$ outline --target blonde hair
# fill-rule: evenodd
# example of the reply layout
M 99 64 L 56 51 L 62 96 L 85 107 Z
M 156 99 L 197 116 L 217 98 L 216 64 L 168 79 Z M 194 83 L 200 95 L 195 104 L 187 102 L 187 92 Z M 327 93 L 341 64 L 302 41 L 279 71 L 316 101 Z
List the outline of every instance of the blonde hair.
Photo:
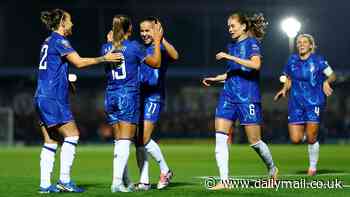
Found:
M 315 44 L 315 40 L 313 36 L 309 34 L 301 34 L 297 36 L 296 42 L 298 42 L 298 40 L 302 38 L 306 38 L 310 43 L 312 45 L 312 49 L 311 52 L 314 53 L 317 47 L 316 42 Z

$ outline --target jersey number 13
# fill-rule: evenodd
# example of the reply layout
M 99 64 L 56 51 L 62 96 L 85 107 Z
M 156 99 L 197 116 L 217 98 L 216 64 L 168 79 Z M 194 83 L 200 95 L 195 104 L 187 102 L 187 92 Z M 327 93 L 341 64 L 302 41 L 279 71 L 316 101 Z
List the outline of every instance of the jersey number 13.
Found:
M 112 79 L 115 80 L 121 80 L 126 78 L 126 69 L 125 60 L 123 56 L 124 61 L 120 64 L 112 67 Z

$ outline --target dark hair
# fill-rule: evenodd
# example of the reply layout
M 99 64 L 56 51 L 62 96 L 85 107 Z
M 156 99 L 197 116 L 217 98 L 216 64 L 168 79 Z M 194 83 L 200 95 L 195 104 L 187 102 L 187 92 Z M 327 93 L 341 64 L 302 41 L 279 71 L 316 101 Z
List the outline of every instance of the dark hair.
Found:
M 120 48 L 121 47 L 121 43 L 124 39 L 125 34 L 129 31 L 130 26 L 132 26 L 131 21 L 131 20 L 128 16 L 124 15 L 115 15 L 113 19 L 112 29 L 113 31 L 113 44 L 116 48 Z
M 157 17 L 152 16 L 148 16 L 150 17 L 147 17 L 141 20 L 140 23 L 147 22 L 155 22 L 156 23 L 160 21 Z
M 244 31 L 250 34 L 250 35 L 255 37 L 260 40 L 263 39 L 263 38 L 265 34 L 265 30 L 268 24 L 267 20 L 265 18 L 262 13 L 254 14 L 251 16 L 249 16 L 240 12 L 235 12 L 237 13 L 234 13 L 229 16 L 229 19 L 233 18 L 237 18 L 240 23 L 246 25 L 246 30 Z
M 54 31 L 58 29 L 61 22 L 61 21 L 65 19 L 65 15 L 67 12 L 61 9 L 54 9 L 50 11 L 45 11 L 41 12 L 41 16 L 40 18 L 43 23 L 44 23 L 48 30 Z

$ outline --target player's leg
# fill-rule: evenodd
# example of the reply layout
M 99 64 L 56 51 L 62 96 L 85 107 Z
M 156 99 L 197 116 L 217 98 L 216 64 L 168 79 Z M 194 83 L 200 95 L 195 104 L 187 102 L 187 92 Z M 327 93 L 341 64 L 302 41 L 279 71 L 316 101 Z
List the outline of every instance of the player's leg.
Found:
M 141 128 L 140 126 L 139 138 L 143 138 L 138 140 L 143 144 L 137 147 L 137 158 L 141 174 L 140 179 L 140 183 L 138 186 L 138 190 L 146 190 L 150 189 L 149 180 L 149 165 L 147 152 L 156 160 L 159 165 L 161 173 L 160 174 L 160 179 L 157 185 L 157 189 L 163 189 L 169 184 L 173 174 L 170 170 L 166 162 L 159 146 L 151 137 L 154 130 L 156 122 L 159 120 L 162 106 L 162 103 L 158 102 L 151 101 L 146 98 L 144 104 L 142 118 L 143 122 Z
M 55 126 L 62 121 L 59 117 L 61 117 L 60 106 L 58 102 L 54 99 L 40 98 L 39 97 L 34 99 L 34 103 L 35 107 L 40 119 L 40 123 L 42 135 L 44 139 L 44 145 L 40 157 L 40 164 L 41 180 L 39 193 L 52 193 L 60 192 L 56 185 L 52 185 L 50 179 L 51 173 L 53 169 L 55 157 L 55 153 L 57 149 L 57 142 L 51 138 L 49 134 L 53 135 L 57 135 L 58 133 Z
M 261 127 L 260 125 L 262 121 L 262 116 L 261 107 L 260 103 L 253 103 L 251 104 L 237 104 L 239 107 L 239 119 L 241 123 L 244 127 L 250 145 L 256 152 L 263 161 L 266 166 L 268 170 L 269 176 L 274 179 L 277 179 L 278 170 L 275 165 L 269 148 L 265 142 L 261 140 Z
M 149 166 L 148 155 L 144 145 L 144 139 L 143 141 L 144 133 L 144 124 L 142 119 L 139 124 L 138 130 L 136 136 L 136 143 L 135 141 L 136 147 L 136 154 L 137 164 L 139 169 L 140 175 L 139 183 L 136 186 L 136 190 L 138 190 L 145 191 L 150 189 L 151 187 L 149 179 Z
M 123 121 L 120 121 L 120 122 L 112 125 L 114 133 L 115 141 L 114 148 L 115 154 L 114 152 L 113 167 L 113 180 L 111 188 L 112 192 L 130 192 L 130 189 L 125 188 L 123 182 L 123 175 L 126 168 L 130 152 L 130 148 L 131 142 L 135 134 L 136 128 L 136 124 L 131 123 Z
M 121 94 L 120 95 L 119 91 L 113 92 L 107 92 L 105 99 L 105 109 L 107 117 L 107 121 L 112 127 L 115 141 L 114 142 L 113 176 L 111 190 L 113 192 L 131 192 L 133 188 L 129 187 L 125 187 L 123 182 L 124 172 L 127 172 L 127 164 L 130 152 L 130 145 L 135 134 L 137 124 L 139 120 L 140 109 L 139 108 L 139 98 L 138 91 L 130 90 L 125 88 L 120 90 Z
M 134 186 L 129 176 L 128 167 L 127 163 L 126 165 L 123 174 L 123 178 L 122 178 L 124 186 L 125 186 L 131 190 L 132 190 Z M 118 132 L 119 130 L 119 124 L 116 124 L 112 125 L 114 137 L 114 148 L 113 155 L 116 155 L 117 153 L 117 147 L 116 145 L 118 142 L 120 132 Z M 115 162 L 114 159 L 113 162 Z
M 55 158 L 55 154 L 57 149 L 58 143 L 54 140 L 50 138 L 48 131 L 50 129 L 46 129 L 44 125 L 41 122 L 41 130 L 44 141 L 44 144 L 41 151 L 40 158 L 40 188 L 39 192 L 42 193 L 59 192 L 59 191 L 56 186 L 51 184 L 51 175 L 53 170 Z
M 215 156 L 220 175 L 221 183 L 212 188 L 210 188 L 214 190 L 228 188 L 229 186 L 229 182 L 228 178 L 229 174 L 229 153 L 228 136 L 229 132 L 232 127 L 233 123 L 231 120 L 218 117 L 216 117 L 215 122 L 215 152 Z
M 151 139 L 151 135 L 155 127 L 155 126 L 154 122 L 145 119 L 144 124 L 144 137 L 143 139 L 145 143 L 144 145 L 147 152 L 148 153 L 155 159 L 158 164 L 160 168 L 160 179 L 157 185 L 157 189 L 162 189 L 166 187 L 169 184 L 173 174 L 170 170 L 159 146 L 155 141 Z
M 229 130 L 228 139 L 228 144 L 232 144 L 233 142 L 233 129 L 234 131 L 233 127 Z
M 79 138 L 79 131 L 74 121 L 70 121 L 61 125 L 56 126 L 57 129 L 60 134 L 64 136 L 64 141 L 61 148 L 60 161 L 60 176 L 59 180 L 58 185 L 57 187 L 64 191 L 69 192 L 81 192 L 85 191 L 81 188 L 77 187 L 75 183 L 71 180 L 71 169 L 75 158 L 76 148 L 78 144 Z
M 289 123 L 288 128 L 290 139 L 293 144 L 300 144 L 302 141 L 304 137 L 305 124 L 299 124 Z
M 263 161 L 266 166 L 268 170 L 269 176 L 274 179 L 277 179 L 278 170 L 274 163 L 271 152 L 269 148 L 265 142 L 261 140 L 261 126 L 259 125 L 245 125 L 245 131 L 249 141 L 250 145 L 256 152 Z
M 306 129 L 306 133 L 308 145 L 309 161 L 308 176 L 312 176 L 316 175 L 318 159 L 319 159 L 319 151 L 320 147 L 319 143 L 317 139 L 318 135 L 320 120 L 320 115 L 321 111 L 323 108 L 319 106 L 311 106 L 307 108 L 307 112 L 306 114 L 307 118 Z
M 216 109 L 215 128 L 215 155 L 216 161 L 219 171 L 221 182 L 212 188 L 210 188 L 214 190 L 223 189 L 229 187 L 228 183 L 229 183 L 228 177 L 229 175 L 229 169 L 228 165 L 229 159 L 229 153 L 228 136 L 229 132 L 233 125 L 233 123 L 236 119 L 236 111 L 237 111 L 236 107 L 224 93 L 221 93 L 218 104 Z
M 318 132 L 319 128 L 319 124 L 317 123 L 307 123 L 306 126 L 306 132 L 308 145 L 309 161 L 308 175 L 311 176 L 312 176 L 316 175 L 318 159 L 319 159 L 319 152 L 320 146 L 318 141 L 317 140 Z

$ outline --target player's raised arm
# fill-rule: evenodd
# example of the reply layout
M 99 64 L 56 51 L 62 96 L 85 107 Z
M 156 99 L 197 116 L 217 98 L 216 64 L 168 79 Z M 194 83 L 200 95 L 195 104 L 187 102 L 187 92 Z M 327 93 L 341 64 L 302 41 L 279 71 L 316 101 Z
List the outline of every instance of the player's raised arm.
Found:
M 218 60 L 225 59 L 233 61 L 237 63 L 246 67 L 251 68 L 256 70 L 260 70 L 261 66 L 261 59 L 259 55 L 253 56 L 249 59 L 244 59 L 233 56 L 228 54 L 224 52 L 218 52 L 220 53 L 216 54 L 216 59 Z
M 175 47 L 171 44 L 164 38 L 162 39 L 162 43 L 167 53 L 172 60 L 177 60 L 179 59 L 179 55 L 178 52 Z
M 172 60 L 177 60 L 179 59 L 179 55 L 175 47 L 166 40 L 164 36 L 162 40 L 162 43 L 167 53 Z M 158 20 L 158 24 L 159 22 L 161 29 L 162 27 L 162 32 L 163 30 L 163 29 L 160 22 Z
M 175 47 L 171 44 L 165 39 L 164 34 L 163 37 L 161 41 L 161 42 L 167 53 L 172 60 L 178 60 L 179 56 L 179 55 Z M 158 19 L 155 21 L 158 25 L 159 24 L 161 32 L 164 32 L 162 25 Z
M 114 53 L 110 52 L 103 56 L 94 58 L 86 58 L 80 57 L 78 53 L 77 52 L 73 52 L 71 53 L 70 53 L 66 56 L 68 61 L 78 68 L 84 68 L 92 65 L 101 63 L 106 62 L 114 62 L 118 63 L 122 61 L 123 61 L 123 57 L 121 53 Z
M 155 68 L 159 68 L 161 65 L 161 52 L 160 47 L 161 41 L 163 37 L 163 31 L 160 24 L 158 22 L 156 25 L 155 23 L 152 30 L 154 42 L 154 52 L 153 54 L 146 57 L 144 61 L 144 62 L 150 66 Z

